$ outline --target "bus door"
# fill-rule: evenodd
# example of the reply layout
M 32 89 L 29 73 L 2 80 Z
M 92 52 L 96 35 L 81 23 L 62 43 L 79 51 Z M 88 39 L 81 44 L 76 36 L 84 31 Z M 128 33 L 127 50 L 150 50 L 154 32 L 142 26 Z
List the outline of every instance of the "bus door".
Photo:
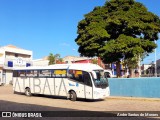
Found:
M 83 75 L 84 82 L 85 86 L 85 98 L 88 99 L 93 99 L 93 91 L 91 78 L 89 73 L 88 72 L 84 72 Z

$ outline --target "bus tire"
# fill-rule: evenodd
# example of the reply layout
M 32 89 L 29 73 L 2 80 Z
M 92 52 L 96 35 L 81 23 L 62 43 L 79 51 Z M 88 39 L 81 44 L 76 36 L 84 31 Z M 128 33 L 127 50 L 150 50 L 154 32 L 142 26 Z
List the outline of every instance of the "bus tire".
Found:
M 27 96 L 31 96 L 32 95 L 31 92 L 30 88 L 26 88 L 25 91 L 25 95 Z
M 76 101 L 77 97 L 75 92 L 73 91 L 71 91 L 70 94 L 70 100 L 72 101 Z

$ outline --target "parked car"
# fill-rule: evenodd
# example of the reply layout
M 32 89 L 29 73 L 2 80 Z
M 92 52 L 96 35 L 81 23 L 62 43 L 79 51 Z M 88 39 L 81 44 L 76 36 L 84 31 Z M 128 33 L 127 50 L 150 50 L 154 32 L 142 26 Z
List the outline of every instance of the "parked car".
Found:
M 113 77 L 112 72 L 111 70 L 107 69 L 106 70 L 105 68 L 104 73 L 107 78 L 109 78 Z

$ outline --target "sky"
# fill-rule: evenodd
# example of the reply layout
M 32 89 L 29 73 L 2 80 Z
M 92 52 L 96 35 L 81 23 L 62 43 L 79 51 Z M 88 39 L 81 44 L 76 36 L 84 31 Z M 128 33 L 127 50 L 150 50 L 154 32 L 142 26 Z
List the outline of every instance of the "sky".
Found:
M 77 43 L 76 45 L 75 41 L 77 34 L 77 25 L 80 20 L 84 19 L 84 15 L 92 11 L 95 6 L 103 6 L 106 0 L 0 0 L 0 46 L 5 46 L 11 44 L 21 48 L 33 51 L 33 59 L 38 59 L 47 56 L 51 53 L 56 54 L 60 54 L 62 58 L 69 55 L 74 56 L 79 56 Z M 154 13 L 159 16 L 160 16 L 159 4 L 160 0 L 135 0 L 142 3 L 147 7 L 149 11 Z M 147 64 L 153 62 L 155 57 L 154 53 L 144 59 L 143 63 Z M 157 43 L 159 47 L 156 49 L 156 53 L 157 59 L 160 59 L 160 39 Z

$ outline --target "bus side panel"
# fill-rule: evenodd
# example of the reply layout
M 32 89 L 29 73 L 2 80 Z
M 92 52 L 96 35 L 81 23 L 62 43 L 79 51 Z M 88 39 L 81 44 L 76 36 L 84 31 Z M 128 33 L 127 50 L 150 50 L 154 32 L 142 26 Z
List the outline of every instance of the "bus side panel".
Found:
M 76 80 L 71 80 L 67 78 L 65 81 L 66 89 L 67 87 L 67 92 L 69 92 L 71 90 L 75 91 L 76 94 L 78 98 L 85 98 L 85 94 L 84 91 L 85 93 L 84 88 L 84 84 L 74 81 Z
M 37 94 L 41 94 L 41 90 L 42 92 L 41 88 L 42 80 L 39 78 L 30 78 L 30 85 L 31 93 Z
M 67 89 L 65 84 L 66 78 L 55 78 L 55 95 L 60 96 L 67 96 Z
M 52 89 L 51 88 L 53 87 L 51 87 L 53 83 L 52 84 L 51 78 L 30 78 L 30 85 L 31 93 L 38 94 L 52 95 Z
M 76 83 L 75 88 L 76 86 L 77 91 L 76 91 L 78 99 L 79 98 L 85 98 L 85 85 L 80 83 Z
M 23 79 L 19 77 L 13 77 L 13 90 L 17 92 L 22 92 L 23 94 L 24 90 L 24 82 L 25 78 Z
M 40 94 L 50 95 L 54 95 L 55 94 L 54 91 L 54 78 L 41 78 L 40 81 L 41 82 L 40 85 L 40 90 L 41 90 Z

